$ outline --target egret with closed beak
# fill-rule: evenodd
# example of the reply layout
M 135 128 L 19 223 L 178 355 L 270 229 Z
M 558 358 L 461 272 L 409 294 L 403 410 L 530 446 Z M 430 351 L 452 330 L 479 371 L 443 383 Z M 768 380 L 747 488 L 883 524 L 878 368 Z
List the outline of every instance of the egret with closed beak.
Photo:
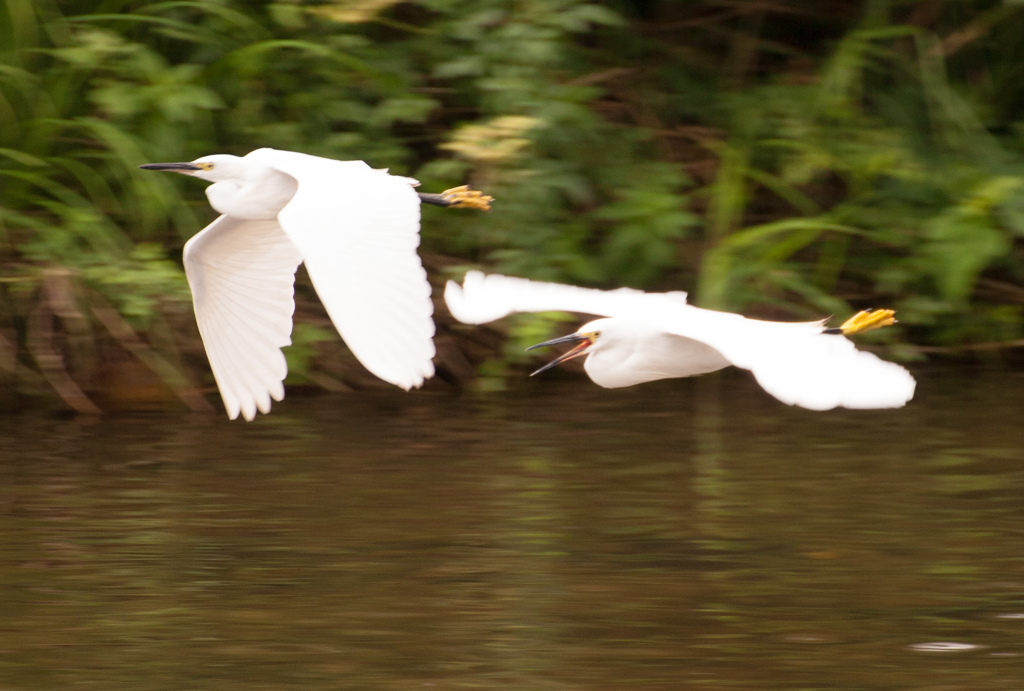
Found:
M 264 148 L 244 156 L 210 155 L 185 163 L 152 163 L 140 168 L 177 172 L 214 183 L 205 189 L 210 205 L 222 215 L 185 243 L 184 267 L 191 290 L 199 330 L 228 415 L 253 420 L 257 411 L 269 413 L 271 400 L 282 401 L 287 367 L 281 348 L 290 344 L 294 306 L 294 275 L 302 262 L 335 327 L 356 358 L 373 374 L 406 390 L 419 386 L 434 373 L 434 329 L 430 286 L 418 255 L 421 201 L 438 205 L 488 209 L 491 198 L 463 186 L 438 194 L 417 194 L 415 180 L 372 168 L 362 161 L 338 161 L 305 154 Z

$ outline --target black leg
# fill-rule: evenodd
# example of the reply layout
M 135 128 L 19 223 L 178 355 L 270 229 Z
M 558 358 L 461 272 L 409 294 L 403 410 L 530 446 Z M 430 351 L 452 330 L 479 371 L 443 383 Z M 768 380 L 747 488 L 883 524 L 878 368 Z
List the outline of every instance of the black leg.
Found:
M 455 203 L 452 199 L 448 198 L 441 194 L 423 193 L 418 193 L 420 198 L 423 203 L 445 207 L 451 206 Z

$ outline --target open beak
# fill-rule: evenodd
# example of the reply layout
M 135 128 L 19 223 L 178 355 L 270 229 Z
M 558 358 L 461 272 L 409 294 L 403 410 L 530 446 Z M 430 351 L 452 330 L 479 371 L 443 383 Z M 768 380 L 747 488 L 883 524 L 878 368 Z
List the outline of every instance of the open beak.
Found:
M 593 342 L 588 336 L 576 333 L 557 338 L 528 347 L 527 351 L 542 347 L 564 343 L 579 342 L 577 346 L 558 357 L 534 372 L 530 376 L 536 375 L 569 360 L 584 354 Z
M 155 163 L 140 165 L 140 169 L 176 172 L 184 174 L 190 174 L 197 171 L 202 170 L 202 168 L 192 163 L 184 162 L 177 162 L 173 163 Z

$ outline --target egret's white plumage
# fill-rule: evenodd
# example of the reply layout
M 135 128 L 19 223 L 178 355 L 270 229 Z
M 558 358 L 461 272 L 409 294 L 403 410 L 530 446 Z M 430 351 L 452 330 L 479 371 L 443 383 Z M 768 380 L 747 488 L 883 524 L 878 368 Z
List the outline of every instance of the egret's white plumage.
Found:
M 588 355 L 583 368 L 595 383 L 611 389 L 664 378 L 693 376 L 733 365 L 751 371 L 764 390 L 786 403 L 820 411 L 835 408 L 899 408 L 912 398 L 916 382 L 903 367 L 856 349 L 853 343 L 841 335 L 825 333 L 824 322 L 788 323 L 753 320 L 737 314 L 702 309 L 686 304 L 685 293 L 648 293 L 630 289 L 607 291 L 469 272 L 462 285 L 449 281 L 444 296 L 453 317 L 471 325 L 489 322 L 515 312 L 566 311 L 606 316 L 583 326 L 575 334 L 555 341 L 575 341 L 581 344 L 573 355 Z
M 357 359 L 373 374 L 406 390 L 418 386 L 435 373 L 431 289 L 418 255 L 420 207 L 416 181 L 371 168 L 361 161 L 338 161 L 292 152 L 261 148 L 245 156 L 210 155 L 189 163 L 149 164 L 143 168 L 180 172 L 213 182 L 206 191 L 210 204 L 222 215 L 185 244 L 184 263 L 200 331 L 228 416 L 254 419 L 257 410 L 268 413 L 272 399 L 281 401 L 287 368 L 281 347 L 289 345 L 294 307 L 294 273 L 304 261 L 311 280 L 332 321 Z

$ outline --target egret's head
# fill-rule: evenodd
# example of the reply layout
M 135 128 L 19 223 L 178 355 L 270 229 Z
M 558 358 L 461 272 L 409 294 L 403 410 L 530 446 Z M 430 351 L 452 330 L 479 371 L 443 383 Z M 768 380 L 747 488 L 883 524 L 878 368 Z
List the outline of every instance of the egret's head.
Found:
M 141 165 L 140 169 L 169 171 L 183 174 L 214 182 L 237 177 L 241 159 L 236 156 L 225 154 L 216 154 L 202 157 L 191 162 L 169 163 L 156 163 Z
M 576 332 L 572 334 L 540 343 L 529 347 L 528 350 L 564 343 L 576 343 L 576 346 L 531 374 L 533 376 L 574 358 L 591 353 L 596 348 L 601 335 L 601 322 L 606 320 L 598 320 L 584 325 Z

